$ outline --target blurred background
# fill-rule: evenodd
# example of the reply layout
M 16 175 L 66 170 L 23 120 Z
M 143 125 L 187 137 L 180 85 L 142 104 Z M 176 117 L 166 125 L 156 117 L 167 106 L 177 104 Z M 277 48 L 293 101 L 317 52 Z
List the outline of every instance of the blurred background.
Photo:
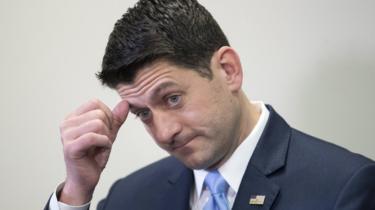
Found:
M 259 0 L 233 0 L 229 1 L 201 0 L 202 4 L 212 13 L 227 35 L 232 45 L 240 54 L 245 72 L 244 88 L 251 99 L 263 101 L 270 104 L 294 127 L 369 157 L 375 160 L 375 143 L 373 133 L 375 129 L 375 82 L 375 0 L 287 0 L 281 1 Z M 99 98 L 112 108 L 120 99 L 115 92 L 101 86 L 94 75 L 99 70 L 106 43 L 114 23 L 136 0 L 63 0 L 0 0 L 0 89 L 1 93 L 0 116 L 0 136 L 1 140 L 0 155 L 0 209 L 42 209 L 50 195 L 65 178 L 65 170 L 58 128 L 64 117 L 81 104 L 93 98 Z M 96 207 L 97 202 L 106 195 L 111 184 L 117 179 L 166 155 L 145 132 L 141 123 L 131 115 L 121 130 L 112 152 L 110 160 L 97 188 L 92 203 L 92 210 Z

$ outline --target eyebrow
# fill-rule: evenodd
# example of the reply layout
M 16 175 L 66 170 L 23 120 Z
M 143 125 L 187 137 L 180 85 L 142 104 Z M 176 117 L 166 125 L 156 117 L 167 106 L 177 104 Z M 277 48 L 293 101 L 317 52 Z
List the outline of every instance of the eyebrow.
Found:
M 178 86 L 175 82 L 169 81 L 165 82 L 164 82 L 158 85 L 154 88 L 151 91 L 150 96 L 150 100 L 152 101 L 156 100 L 156 99 L 161 93 L 163 91 L 168 88 L 172 87 L 176 87 Z M 144 108 L 131 104 L 129 104 L 129 108 L 132 113 L 134 113 L 138 111 L 138 110 L 142 110 Z
M 168 88 L 172 87 L 176 87 L 179 86 L 175 83 L 171 81 L 166 81 L 168 82 L 164 82 L 160 84 L 155 88 L 151 91 L 150 97 L 152 101 L 155 100 L 156 97 L 160 95 L 161 92 Z

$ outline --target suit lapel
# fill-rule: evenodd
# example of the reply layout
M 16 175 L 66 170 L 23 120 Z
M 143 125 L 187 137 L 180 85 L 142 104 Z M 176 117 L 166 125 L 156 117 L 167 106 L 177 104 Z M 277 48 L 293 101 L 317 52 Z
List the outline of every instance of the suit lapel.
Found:
M 193 185 L 194 180 L 192 171 L 181 164 L 179 164 L 176 170 L 172 170 L 172 174 L 168 177 L 164 185 L 164 190 L 161 190 L 162 193 L 160 201 L 160 206 L 153 206 L 152 210 L 153 209 L 158 210 L 176 210 L 174 209 L 188 210 L 190 207 L 189 203 L 190 201 L 190 192 Z
M 233 210 L 250 210 L 254 209 L 261 210 L 270 210 L 273 203 L 279 192 L 279 186 L 273 183 L 266 177 L 261 173 L 257 169 L 251 165 L 247 169 L 253 171 L 247 175 L 246 179 L 242 180 L 239 191 L 236 198 L 233 208 Z M 265 196 L 264 204 L 259 205 L 251 204 L 250 201 L 251 197 L 255 197 L 257 196 Z
M 255 209 L 270 210 L 280 191 L 280 187 L 270 179 L 274 173 L 285 165 L 290 137 L 291 128 L 289 126 L 270 106 L 267 106 L 270 112 L 270 116 L 262 135 L 252 156 L 242 180 L 233 208 L 233 210 L 248 210 Z M 254 202 L 250 202 L 251 197 L 255 197 L 256 196 L 266 196 L 263 205 L 255 205 Z

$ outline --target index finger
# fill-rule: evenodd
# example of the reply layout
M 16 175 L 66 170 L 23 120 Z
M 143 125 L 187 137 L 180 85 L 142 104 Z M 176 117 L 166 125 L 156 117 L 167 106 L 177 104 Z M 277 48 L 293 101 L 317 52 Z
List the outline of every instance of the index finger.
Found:
M 78 116 L 90 111 L 97 109 L 99 109 L 103 111 L 108 119 L 109 122 L 112 122 L 113 118 L 112 116 L 112 112 L 104 103 L 97 99 L 92 99 L 81 106 L 75 110 L 72 114 L 73 115 Z M 109 126 L 111 126 L 110 124 Z

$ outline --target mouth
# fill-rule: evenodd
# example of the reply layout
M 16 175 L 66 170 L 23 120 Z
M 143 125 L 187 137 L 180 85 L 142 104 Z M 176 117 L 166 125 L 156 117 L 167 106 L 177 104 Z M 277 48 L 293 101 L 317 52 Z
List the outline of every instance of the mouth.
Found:
M 171 147 L 171 151 L 174 151 L 182 149 L 188 144 L 195 139 L 196 136 L 192 136 L 192 137 L 187 138 L 182 141 L 175 141 L 172 145 L 171 143 L 170 149 Z

